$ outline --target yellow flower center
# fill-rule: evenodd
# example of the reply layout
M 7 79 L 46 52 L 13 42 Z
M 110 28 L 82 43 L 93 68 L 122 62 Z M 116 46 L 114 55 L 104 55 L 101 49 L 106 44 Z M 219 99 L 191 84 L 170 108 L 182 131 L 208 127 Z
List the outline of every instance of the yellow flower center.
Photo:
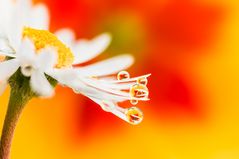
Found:
M 55 47 L 57 49 L 58 57 L 58 61 L 56 65 L 57 68 L 59 68 L 71 66 L 72 62 L 73 64 L 74 58 L 73 54 L 70 49 L 64 44 L 53 34 L 48 31 L 44 30 L 39 30 L 26 27 L 23 32 L 23 37 L 27 37 L 31 39 L 34 43 L 36 50 L 39 50 L 49 46 Z

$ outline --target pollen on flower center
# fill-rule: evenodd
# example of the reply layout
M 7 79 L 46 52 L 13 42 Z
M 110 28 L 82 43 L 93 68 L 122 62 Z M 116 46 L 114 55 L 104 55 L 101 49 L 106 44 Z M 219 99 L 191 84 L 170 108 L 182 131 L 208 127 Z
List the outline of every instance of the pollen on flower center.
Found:
M 73 53 L 71 52 L 70 48 L 69 48 L 62 43 L 56 36 L 48 31 L 44 30 L 40 30 L 34 29 L 27 27 L 25 27 L 23 31 L 23 37 L 27 37 L 33 40 L 36 50 L 39 50 L 48 46 L 51 46 L 56 48 L 57 49 L 58 57 L 58 61 L 56 65 L 57 68 L 65 67 L 69 66 L 73 63 L 74 59 Z

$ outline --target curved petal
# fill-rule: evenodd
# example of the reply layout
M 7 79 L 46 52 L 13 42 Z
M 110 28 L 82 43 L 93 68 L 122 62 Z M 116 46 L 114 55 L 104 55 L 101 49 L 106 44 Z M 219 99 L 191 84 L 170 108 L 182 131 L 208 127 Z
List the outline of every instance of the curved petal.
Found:
M 17 70 L 18 69 L 20 65 L 18 60 L 16 59 L 11 59 L 13 60 L 9 60 L 2 62 L 0 62 L 0 81 L 4 81 L 11 77 Z
M 0 36 L 0 55 L 2 55 L 12 57 L 16 57 L 14 49 L 10 46 L 9 41 L 5 38 Z
M 70 28 L 66 28 L 64 29 L 58 30 L 55 34 L 61 41 L 67 45 L 72 49 L 72 47 L 74 43 L 75 38 L 75 34 L 74 34 L 73 30 L 69 29 Z
M 62 69 L 55 69 L 47 70 L 46 73 L 53 78 L 57 80 L 60 84 L 67 85 L 70 83 L 73 83 L 77 77 L 78 76 L 76 72 L 77 71 L 72 70 L 74 69 L 68 68 L 64 68 Z
M 108 111 L 120 118 L 125 121 L 128 122 L 128 120 L 125 114 L 125 111 L 127 111 L 123 108 L 121 108 L 116 104 L 110 101 L 106 101 L 98 100 L 99 99 L 89 97 L 90 99 L 101 106 L 103 110 Z
M 49 15 L 47 7 L 43 4 L 39 4 L 35 6 L 31 9 L 31 15 L 29 15 L 30 17 L 28 21 L 28 24 L 26 24 L 30 27 L 38 29 L 48 30 L 49 26 Z
M 22 64 L 26 64 L 26 63 L 34 65 L 33 64 L 35 63 L 36 57 L 37 56 L 35 52 L 35 47 L 32 41 L 28 38 L 24 38 L 17 52 L 16 51 L 17 57 L 21 63 Z
M 47 70 L 52 69 L 54 69 L 52 68 L 56 65 L 57 61 L 57 58 L 58 60 L 57 55 L 58 55 L 56 49 L 52 47 L 48 47 L 43 49 L 42 49 L 37 56 L 36 63 L 36 68 L 38 68 L 44 72 Z
M 78 64 L 89 61 L 90 60 L 94 58 L 100 54 L 104 51 L 106 50 L 109 45 L 111 41 L 111 35 L 107 33 L 105 33 L 98 36 L 92 40 L 80 40 L 71 48 L 74 53 L 75 59 L 75 60 L 73 64 Z
M 88 66 L 78 68 L 74 68 L 78 71 L 79 75 L 84 76 L 104 76 L 113 74 L 117 73 L 122 70 L 124 70 L 131 66 L 133 64 L 134 60 L 134 58 L 130 55 L 124 54 L 126 55 L 120 55 L 103 61 L 96 63 L 93 64 Z
M 96 88 L 91 87 L 80 81 L 77 81 L 77 84 L 75 81 L 66 85 L 70 87 L 77 93 L 79 93 L 85 95 L 85 96 L 95 98 L 101 100 L 108 100 L 116 102 L 122 102 L 130 99 L 130 98 L 123 96 L 121 96 L 113 94 L 106 92 L 103 91 Z
M 31 4 L 32 6 L 31 0 L 17 0 L 15 3 L 13 10 L 13 12 L 10 19 L 10 23 L 7 29 L 8 29 L 7 33 L 9 41 L 12 47 L 16 49 L 17 48 L 18 48 L 21 42 L 22 38 L 22 33 L 23 29 L 27 23 L 28 18 L 31 13 L 30 11 L 31 9 Z
M 40 96 L 45 97 L 50 97 L 54 95 L 54 91 L 52 86 L 51 86 L 44 73 L 40 71 L 34 71 L 32 75 L 31 76 L 30 83 L 32 90 Z
M 11 15 L 13 7 L 13 1 L 9 0 L 0 0 L 0 20 L 1 18 L 0 23 L 0 35 L 7 34 L 5 33 L 7 28 L 8 28 L 10 24 L 9 22 Z

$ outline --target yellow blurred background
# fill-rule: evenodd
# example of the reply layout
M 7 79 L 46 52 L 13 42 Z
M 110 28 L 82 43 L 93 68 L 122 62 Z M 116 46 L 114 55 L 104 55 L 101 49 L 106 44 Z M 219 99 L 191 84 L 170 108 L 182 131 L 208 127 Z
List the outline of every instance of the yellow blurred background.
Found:
M 16 130 L 11 153 L 13 159 L 115 159 L 149 158 L 154 159 L 239 159 L 239 37 L 239 0 L 181 0 L 99 0 L 39 0 L 35 3 L 44 2 L 49 8 L 51 16 L 51 32 L 64 27 L 71 27 L 76 33 L 78 38 L 91 38 L 103 32 L 110 32 L 113 36 L 112 44 L 108 50 L 97 58 L 98 60 L 122 53 L 132 53 L 136 59 L 136 64 L 128 71 L 133 75 L 139 75 L 147 73 L 153 73 L 149 80 L 151 102 L 137 104 L 144 112 L 144 120 L 139 126 L 133 126 L 104 111 L 98 106 L 82 95 L 77 95 L 67 88 L 57 87 L 55 96 L 50 99 L 34 99 L 27 106 L 21 118 Z M 0 124 L 2 125 L 7 107 L 9 88 L 0 99 Z

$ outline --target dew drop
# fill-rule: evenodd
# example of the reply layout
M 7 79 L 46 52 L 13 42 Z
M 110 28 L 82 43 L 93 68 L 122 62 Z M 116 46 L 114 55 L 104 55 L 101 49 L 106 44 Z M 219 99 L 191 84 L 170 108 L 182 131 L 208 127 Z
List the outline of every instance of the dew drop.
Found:
M 126 71 L 120 71 L 117 76 L 118 81 L 119 80 L 123 80 L 131 78 L 130 77 L 129 73 Z
M 132 86 L 130 90 L 130 96 L 136 98 L 144 98 L 148 97 L 149 93 L 148 89 L 145 85 L 141 84 L 136 84 Z
M 131 101 L 130 99 L 130 103 L 133 105 L 137 105 L 138 104 L 138 100 L 136 100 L 132 99 Z
M 147 85 L 148 81 L 147 78 L 143 77 L 141 79 L 140 77 L 137 81 L 138 84 Z
M 125 113 L 128 121 L 130 124 L 136 125 L 142 122 L 143 118 L 143 113 L 139 108 L 135 107 L 130 107 L 132 108 L 128 108 Z

